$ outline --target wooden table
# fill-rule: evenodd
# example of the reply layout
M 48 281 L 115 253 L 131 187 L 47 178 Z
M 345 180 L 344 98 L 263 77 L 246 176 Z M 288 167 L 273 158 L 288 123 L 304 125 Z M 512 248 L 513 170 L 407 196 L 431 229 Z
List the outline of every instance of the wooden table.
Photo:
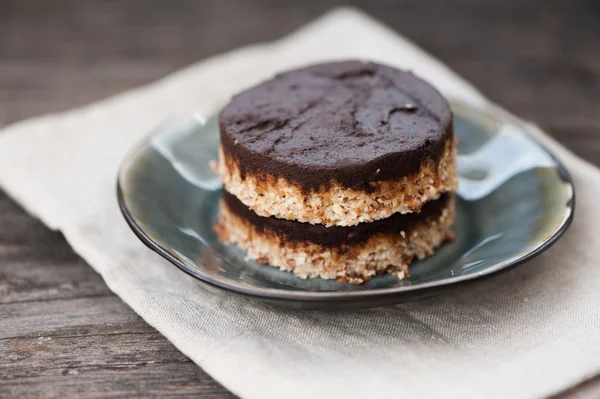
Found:
M 0 397 L 80 397 L 180 396 L 233 397 L 230 393 L 197 367 L 108 290 L 101 278 L 72 251 L 60 233 L 50 231 L 0 192 Z M 1 0 L 0 5 L 0 126 L 31 116 L 68 109 L 144 84 L 203 58 L 250 43 L 276 39 L 339 3 L 335 1 L 196 1 L 43 1 Z M 537 122 L 559 141 L 590 162 L 600 166 L 600 2 L 593 0 L 502 0 L 422 1 L 364 0 L 361 7 L 420 45 L 478 86 L 489 97 L 523 117 Z M 600 378 L 558 396 L 600 396 Z

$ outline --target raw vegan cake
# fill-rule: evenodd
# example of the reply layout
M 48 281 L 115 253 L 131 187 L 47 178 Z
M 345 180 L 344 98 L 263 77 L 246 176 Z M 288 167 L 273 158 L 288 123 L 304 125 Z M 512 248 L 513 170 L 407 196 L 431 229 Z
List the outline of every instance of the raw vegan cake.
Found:
M 290 271 L 301 277 L 339 278 L 343 281 L 358 282 L 386 271 L 395 273 L 401 278 L 407 276 L 407 266 L 414 259 L 428 256 L 451 235 L 450 228 L 454 218 L 454 193 L 457 187 L 456 170 L 456 153 L 451 111 L 447 102 L 433 87 L 410 73 L 372 62 L 344 61 L 316 65 L 283 73 L 237 95 L 222 111 L 220 117 L 220 158 L 217 168 L 224 185 L 219 222 L 214 226 L 222 241 L 236 243 L 250 258 Z

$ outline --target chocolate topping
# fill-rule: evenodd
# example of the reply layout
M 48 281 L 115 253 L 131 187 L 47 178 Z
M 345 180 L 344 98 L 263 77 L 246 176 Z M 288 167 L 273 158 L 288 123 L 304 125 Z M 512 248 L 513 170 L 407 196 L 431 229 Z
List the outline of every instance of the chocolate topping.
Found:
M 348 188 L 369 189 L 369 182 L 398 179 L 417 172 L 423 161 L 429 158 L 438 161 L 444 150 L 446 140 L 452 136 L 452 115 L 447 102 L 433 87 L 410 73 L 380 64 L 357 61 L 345 61 L 316 65 L 283 73 L 237 95 L 220 115 L 221 144 L 226 155 L 237 161 L 243 173 L 263 172 L 299 184 L 307 191 L 329 184 L 334 180 Z
M 453 194 L 445 193 L 438 199 L 427 203 L 421 208 L 421 212 L 404 214 L 397 213 L 387 218 L 368 223 L 362 223 L 351 227 L 315 225 L 270 217 L 261 217 L 247 207 L 234 196 L 222 189 L 222 199 L 231 212 L 250 223 L 261 232 L 271 232 L 279 237 L 284 241 L 293 242 L 298 241 L 315 243 L 327 247 L 339 247 L 343 245 L 348 245 L 362 243 L 366 241 L 375 234 L 400 234 L 401 230 L 407 234 L 419 223 L 440 217 L 444 209 L 448 206 Z

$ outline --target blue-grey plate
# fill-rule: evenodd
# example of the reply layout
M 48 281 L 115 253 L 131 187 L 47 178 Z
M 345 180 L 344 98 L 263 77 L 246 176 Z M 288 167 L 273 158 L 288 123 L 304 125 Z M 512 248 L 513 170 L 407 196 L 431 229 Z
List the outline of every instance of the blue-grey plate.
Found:
M 455 228 L 456 240 L 443 246 L 432 257 L 411 265 L 409 279 L 401 281 L 391 275 L 378 276 L 363 285 L 345 284 L 330 280 L 316 279 L 303 280 L 290 273 L 246 260 L 244 254 L 234 246 L 221 243 L 212 229 L 218 213 L 219 181 L 209 166 L 209 161 L 217 159 L 218 129 L 216 118 L 197 114 L 169 121 L 160 126 L 132 151 L 122 164 L 118 179 L 118 199 L 125 218 L 137 236 L 148 246 L 186 273 L 211 286 L 280 305 L 307 308 L 369 307 L 397 303 L 436 293 L 465 282 L 477 280 L 526 261 L 546 249 L 562 235 L 572 220 L 574 207 L 574 188 L 568 173 L 558 160 L 526 133 L 527 128 L 518 120 L 496 108 L 474 109 L 454 102 L 452 106 L 455 117 L 455 132 L 459 139 L 459 165 L 460 185 Z

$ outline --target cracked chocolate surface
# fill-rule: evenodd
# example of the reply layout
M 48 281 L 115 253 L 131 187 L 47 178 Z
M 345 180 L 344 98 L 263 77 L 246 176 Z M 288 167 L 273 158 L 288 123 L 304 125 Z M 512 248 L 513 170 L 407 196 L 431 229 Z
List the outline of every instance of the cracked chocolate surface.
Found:
M 348 188 L 370 190 L 369 182 L 398 179 L 417 172 L 425 159 L 439 160 L 444 151 L 445 143 L 452 135 L 452 116 L 448 103 L 432 86 L 410 73 L 376 63 L 356 61 L 343 61 L 316 65 L 282 73 L 237 95 L 222 111 L 220 117 L 221 141 L 225 155 L 238 162 L 243 175 L 249 171 L 266 173 L 299 184 L 306 190 L 314 190 L 335 181 Z

